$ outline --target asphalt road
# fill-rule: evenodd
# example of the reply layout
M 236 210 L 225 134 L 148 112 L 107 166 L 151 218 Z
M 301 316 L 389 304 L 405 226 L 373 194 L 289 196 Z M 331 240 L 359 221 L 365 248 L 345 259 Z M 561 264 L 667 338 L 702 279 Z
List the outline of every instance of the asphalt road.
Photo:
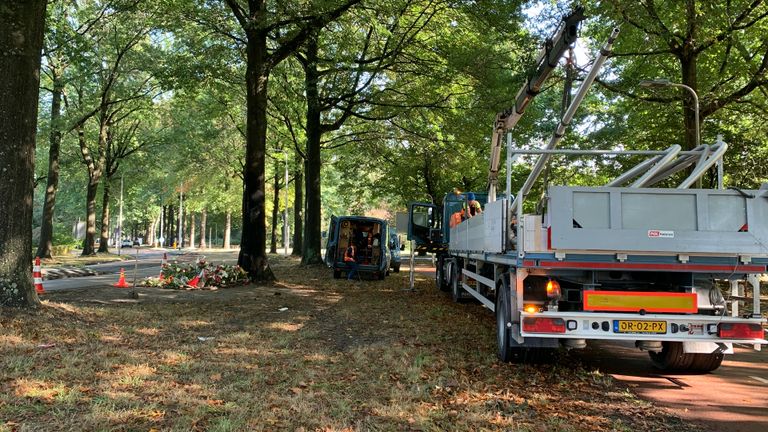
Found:
M 707 374 L 664 373 L 654 368 L 645 352 L 636 349 L 632 343 L 598 342 L 591 345 L 579 355 L 589 364 L 608 373 L 642 399 L 649 400 L 686 420 L 700 425 L 714 432 L 768 432 L 768 351 L 756 351 L 743 346 L 735 346 L 735 354 L 726 356 L 722 366 L 714 372 Z
M 237 256 L 235 252 L 207 251 L 186 251 L 170 250 L 166 251 L 154 249 L 139 249 L 138 259 L 131 259 L 120 261 L 86 266 L 100 274 L 93 276 L 67 278 L 44 281 L 43 286 L 46 291 L 56 291 L 70 289 L 81 289 L 114 284 L 118 281 L 120 269 L 124 269 L 127 283 L 132 283 L 148 277 L 155 277 L 159 276 L 163 254 L 166 253 L 168 261 L 195 262 L 199 257 L 216 254 L 216 262 L 235 263 Z M 130 255 L 135 257 L 136 249 L 130 249 Z M 123 254 L 127 254 L 128 249 L 123 249 Z

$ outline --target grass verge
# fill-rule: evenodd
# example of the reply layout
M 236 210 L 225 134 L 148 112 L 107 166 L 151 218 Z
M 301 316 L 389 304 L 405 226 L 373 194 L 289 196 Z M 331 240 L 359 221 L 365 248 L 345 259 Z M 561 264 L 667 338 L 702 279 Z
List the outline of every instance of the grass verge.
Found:
M 377 430 L 632 431 L 645 430 L 682 432 L 695 429 L 617 386 L 609 377 L 565 356 L 551 365 L 526 366 L 502 364 L 495 360 L 494 318 L 478 305 L 456 305 L 436 290 L 428 274 L 417 275 L 417 293 L 403 292 L 408 273 L 395 274 L 383 281 L 350 282 L 332 279 L 328 268 L 301 266 L 292 259 L 276 258 L 271 261 L 279 282 L 269 286 L 250 286 L 214 291 L 170 291 L 148 288 L 130 291 L 111 288 L 50 293 L 42 309 L 31 311 L 0 310 L 0 431 L 93 430 L 201 430 L 213 431 L 258 430 L 328 431 Z

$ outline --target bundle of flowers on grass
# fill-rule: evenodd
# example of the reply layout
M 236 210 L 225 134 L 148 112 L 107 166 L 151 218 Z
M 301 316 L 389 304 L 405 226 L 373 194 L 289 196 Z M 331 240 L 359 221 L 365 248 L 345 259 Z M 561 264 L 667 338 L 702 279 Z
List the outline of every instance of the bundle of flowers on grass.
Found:
M 148 278 L 143 281 L 143 285 L 171 289 L 214 289 L 230 287 L 247 283 L 248 281 L 247 273 L 237 265 L 226 265 L 222 264 L 214 265 L 201 259 L 195 263 L 168 263 L 163 265 L 161 277 L 155 278 Z

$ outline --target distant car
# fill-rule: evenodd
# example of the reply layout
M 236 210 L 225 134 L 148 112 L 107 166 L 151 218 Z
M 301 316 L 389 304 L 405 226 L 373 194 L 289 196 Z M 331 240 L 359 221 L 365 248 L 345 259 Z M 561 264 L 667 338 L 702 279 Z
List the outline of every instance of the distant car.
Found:
M 136 247 L 140 247 L 141 245 L 141 241 L 137 239 L 133 240 L 133 246 Z
M 121 241 L 121 248 L 129 248 L 133 246 L 133 244 L 131 240 L 129 239 L 125 239 Z

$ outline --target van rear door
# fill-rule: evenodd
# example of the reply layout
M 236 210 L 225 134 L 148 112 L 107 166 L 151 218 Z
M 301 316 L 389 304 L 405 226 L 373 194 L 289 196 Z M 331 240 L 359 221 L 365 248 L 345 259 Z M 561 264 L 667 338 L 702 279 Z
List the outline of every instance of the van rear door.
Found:
M 332 267 L 336 257 L 336 253 L 338 241 L 338 218 L 334 216 L 331 216 L 330 226 L 327 232 L 326 250 L 324 262 L 330 267 Z

